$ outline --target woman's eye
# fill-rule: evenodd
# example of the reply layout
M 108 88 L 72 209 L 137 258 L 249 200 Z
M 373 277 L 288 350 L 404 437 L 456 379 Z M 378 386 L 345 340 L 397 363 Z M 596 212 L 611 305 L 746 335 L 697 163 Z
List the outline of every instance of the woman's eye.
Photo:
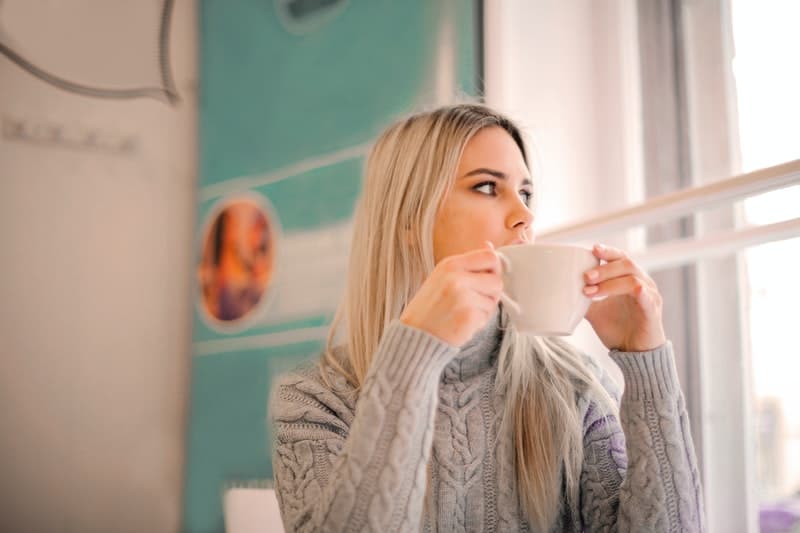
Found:
M 493 182 L 483 182 L 473 187 L 473 191 L 474 190 L 483 194 L 490 195 L 494 195 L 496 191 L 496 184 Z
M 529 206 L 530 206 L 533 195 L 531 191 L 523 190 L 521 192 L 520 190 L 520 195 L 523 199 L 524 203 Z

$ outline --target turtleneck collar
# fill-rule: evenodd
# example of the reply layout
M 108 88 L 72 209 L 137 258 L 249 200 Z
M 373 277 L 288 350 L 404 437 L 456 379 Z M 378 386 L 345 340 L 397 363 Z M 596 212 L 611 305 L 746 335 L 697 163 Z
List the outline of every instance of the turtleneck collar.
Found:
M 479 330 L 461 349 L 457 356 L 447 365 L 442 375 L 442 381 L 447 382 L 463 381 L 482 373 L 495 365 L 497 358 L 502 332 L 500 328 L 500 313 L 498 309 L 483 329 Z

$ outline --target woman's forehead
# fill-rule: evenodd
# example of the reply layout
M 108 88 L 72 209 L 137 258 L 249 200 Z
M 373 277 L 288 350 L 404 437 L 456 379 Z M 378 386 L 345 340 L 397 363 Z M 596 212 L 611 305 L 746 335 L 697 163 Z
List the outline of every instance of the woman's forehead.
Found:
M 479 168 L 488 168 L 512 177 L 520 177 L 524 179 L 529 179 L 529 173 L 519 146 L 509 133 L 501 127 L 489 127 L 481 130 L 474 135 L 466 145 L 459 162 L 459 177 Z

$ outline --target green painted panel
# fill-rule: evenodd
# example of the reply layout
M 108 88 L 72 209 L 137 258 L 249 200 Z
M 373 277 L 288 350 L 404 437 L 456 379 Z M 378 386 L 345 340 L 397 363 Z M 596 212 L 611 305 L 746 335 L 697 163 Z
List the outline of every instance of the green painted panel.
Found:
M 478 75 L 483 69 L 478 66 L 481 57 L 478 27 L 478 5 L 482 0 L 477 1 L 469 0 L 457 0 L 458 29 L 462 30 L 456 33 L 458 53 L 457 58 L 457 72 L 459 89 L 463 96 L 474 96 L 479 94 L 479 89 L 483 84 L 479 82 Z M 474 31 L 463 31 L 468 29 L 474 29 Z
M 219 1 L 201 1 L 201 78 L 200 113 L 201 185 L 277 169 L 305 158 L 366 142 L 373 137 L 387 120 L 411 108 L 424 83 L 435 35 L 435 3 L 422 0 L 392 0 L 352 1 L 332 20 L 314 32 L 302 35 L 292 35 L 281 25 L 275 12 L 277 2 L 270 0 L 239 0 L 234 3 Z
M 360 190 L 363 158 L 355 158 L 319 168 L 274 182 L 259 186 L 246 192 L 254 192 L 267 198 L 278 218 L 283 232 L 287 233 L 310 230 L 346 220 L 351 217 L 357 195 Z M 202 231 L 209 215 L 224 197 L 209 200 L 200 204 L 198 214 Z M 240 192 L 230 192 L 231 195 L 244 194 Z
M 223 531 L 222 492 L 226 483 L 241 479 L 272 478 L 270 440 L 268 436 L 267 407 L 271 384 L 276 376 L 318 355 L 321 345 L 315 341 L 272 349 L 253 350 L 193 358 L 191 425 L 189 429 L 189 445 L 187 457 L 184 531 L 216 533 Z
M 251 327 L 235 330 L 228 333 L 211 328 L 204 320 L 200 318 L 197 306 L 195 306 L 195 315 L 193 324 L 194 330 L 194 343 L 199 342 L 240 338 L 244 336 L 261 335 L 266 335 L 285 331 L 308 328 L 314 328 L 327 325 L 332 320 L 332 314 L 326 315 L 316 315 L 296 320 L 280 321 L 273 323 L 266 323 L 261 322 Z
M 256 191 L 267 196 L 277 212 L 283 231 L 287 233 L 312 229 L 348 220 L 352 215 L 356 199 L 361 187 L 362 159 L 356 159 L 317 169 L 295 177 L 272 184 L 257 188 Z
M 287 179 L 257 187 L 251 191 L 267 199 L 282 230 L 277 239 L 291 239 L 294 233 L 318 230 L 333 224 L 345 222 L 351 218 L 357 195 L 360 189 L 362 159 L 355 159 L 316 169 Z M 200 315 L 201 305 L 194 305 L 194 341 L 203 341 L 226 338 L 232 335 L 245 335 L 263 334 L 281 330 L 321 325 L 320 320 L 326 320 L 331 317 L 321 318 L 316 314 L 297 320 L 286 321 L 270 313 L 269 307 L 263 316 L 251 327 L 239 328 L 226 332 L 209 326 Z M 200 205 L 198 212 L 201 224 L 198 230 L 195 265 L 200 261 L 200 243 L 206 232 L 206 228 L 223 198 L 208 201 Z M 291 292 L 283 292 L 282 298 L 292 298 Z M 196 288 L 195 303 L 199 297 L 199 287 Z M 324 263 L 319 263 L 319 269 L 325 268 Z M 279 242 L 279 255 L 282 249 Z
M 200 0 L 200 188 L 212 185 L 222 196 L 229 181 L 231 193 L 242 186 L 233 178 L 262 176 L 298 164 L 307 164 L 309 159 L 368 142 L 392 119 L 426 103 L 425 96 L 435 85 L 432 68 L 444 4 L 422 0 L 349 0 L 317 21 L 287 27 L 279 21 L 278 7 L 325 5 L 291 0 Z M 266 410 L 270 384 L 279 373 L 320 352 L 319 340 L 259 349 L 232 348 L 253 339 L 272 344 L 284 332 L 325 326 L 332 317 L 319 309 L 283 309 L 284 315 L 270 315 L 270 306 L 256 323 L 222 333 L 210 327 L 194 312 L 194 345 L 214 353 L 193 358 L 183 531 L 204 533 L 223 531 L 222 489 L 226 482 L 272 477 L 270 439 Z M 283 243 L 298 236 L 304 249 L 313 253 L 327 242 L 326 232 L 350 219 L 360 186 L 361 158 L 326 165 L 276 182 L 255 186 L 246 193 L 266 198 L 281 228 Z M 472 94 L 476 89 L 476 0 L 455 0 L 457 92 Z M 314 264 L 293 245 L 293 252 L 306 268 L 285 287 L 284 302 L 305 306 L 309 295 L 294 295 L 298 286 L 315 277 Z M 198 255 L 206 217 L 217 205 L 219 197 L 198 204 Z M 313 293 L 345 279 L 327 262 L 333 280 L 319 276 Z

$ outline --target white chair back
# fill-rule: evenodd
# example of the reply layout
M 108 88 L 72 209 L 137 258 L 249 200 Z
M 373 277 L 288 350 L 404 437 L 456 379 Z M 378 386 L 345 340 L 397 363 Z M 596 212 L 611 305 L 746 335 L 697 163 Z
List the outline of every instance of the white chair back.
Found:
M 225 529 L 226 533 L 284 533 L 277 499 L 274 490 L 269 488 L 236 488 L 228 488 L 224 494 L 224 509 Z

